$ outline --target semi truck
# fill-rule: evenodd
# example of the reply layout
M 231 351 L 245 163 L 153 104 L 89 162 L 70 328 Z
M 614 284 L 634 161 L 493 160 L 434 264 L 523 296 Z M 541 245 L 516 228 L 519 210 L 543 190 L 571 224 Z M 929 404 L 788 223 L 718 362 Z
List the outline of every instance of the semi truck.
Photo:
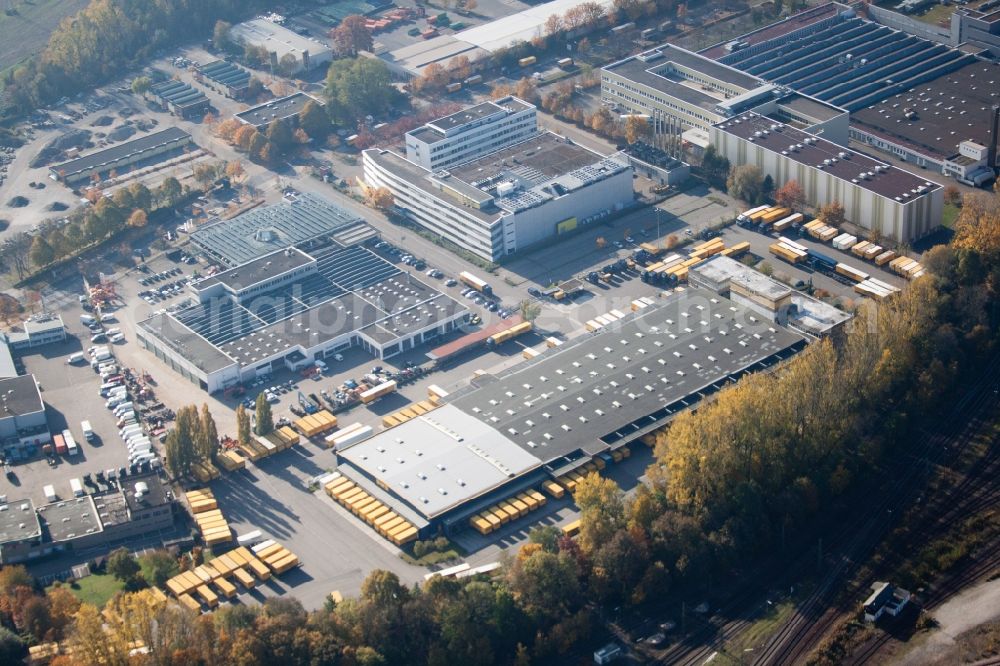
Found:
M 493 296 L 493 291 L 491 287 L 488 283 L 474 275 L 466 271 L 459 272 L 459 278 L 461 282 L 487 296 Z

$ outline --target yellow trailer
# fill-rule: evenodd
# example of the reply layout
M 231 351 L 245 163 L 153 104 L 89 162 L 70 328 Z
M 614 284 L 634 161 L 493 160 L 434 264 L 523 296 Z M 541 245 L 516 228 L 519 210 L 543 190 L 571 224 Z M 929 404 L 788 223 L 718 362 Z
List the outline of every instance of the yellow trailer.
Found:
M 390 509 L 384 505 L 380 505 L 374 509 L 369 512 L 365 517 L 366 522 L 370 525 L 374 524 L 375 521 L 380 518 L 384 515 L 390 512 Z
M 520 513 L 518 509 L 506 501 L 498 502 L 498 507 L 503 511 L 507 512 L 509 516 L 509 520 L 513 521 L 520 517 Z
M 249 590 L 255 588 L 255 583 L 254 578 L 243 569 L 238 567 L 238 568 L 233 569 L 232 574 L 235 579 L 245 588 Z
M 563 526 L 562 529 L 563 534 L 570 537 L 574 537 L 579 533 L 581 521 L 577 519 Z
M 478 515 L 470 517 L 469 522 L 470 526 L 477 530 L 480 534 L 485 535 L 489 534 L 493 529 L 490 522 Z
M 382 524 L 379 528 L 379 532 L 384 536 L 387 536 L 393 530 L 398 526 L 407 521 L 403 518 L 397 515 L 394 519 Z
M 394 519 L 400 517 L 395 513 L 389 510 L 389 512 L 374 520 L 373 526 L 377 531 L 381 531 L 382 526 Z
M 564 489 L 558 482 L 551 480 L 545 480 L 542 485 L 543 489 L 554 498 L 559 499 L 563 497 L 565 493 Z
M 235 586 L 224 578 L 220 577 L 214 580 L 213 583 L 225 597 L 230 599 L 236 596 L 237 590 Z
M 511 521 L 511 515 L 507 512 L 501 509 L 498 505 L 494 505 L 488 509 L 502 524 L 506 524 Z
M 218 596 L 206 585 L 202 583 L 196 590 L 198 595 L 206 604 L 210 608 L 216 608 L 219 604 Z
M 538 508 L 538 504 L 536 500 L 526 493 L 521 493 L 515 497 L 517 500 L 523 502 L 528 508 L 528 512 L 533 511 Z
M 527 514 L 529 511 L 528 505 L 524 502 L 514 497 L 507 500 L 509 504 L 515 508 L 518 512 L 518 517 L 521 517 Z
M 417 528 L 412 526 L 404 531 L 395 535 L 393 538 L 393 543 L 397 546 L 401 546 L 416 539 L 418 532 Z
M 490 531 L 494 531 L 500 528 L 502 521 L 492 513 L 485 511 L 478 515 L 478 516 L 487 522 L 490 526 Z
M 340 495 L 337 498 L 340 503 L 346 505 L 353 499 L 361 496 L 362 494 L 367 495 L 364 490 L 358 487 L 355 487 Z
M 201 604 L 193 598 L 190 594 L 185 593 L 177 596 L 179 602 L 184 606 L 190 610 L 199 613 L 201 612 Z
M 532 490 L 528 492 L 538 503 L 539 507 L 546 505 L 547 499 L 541 493 L 536 490 Z

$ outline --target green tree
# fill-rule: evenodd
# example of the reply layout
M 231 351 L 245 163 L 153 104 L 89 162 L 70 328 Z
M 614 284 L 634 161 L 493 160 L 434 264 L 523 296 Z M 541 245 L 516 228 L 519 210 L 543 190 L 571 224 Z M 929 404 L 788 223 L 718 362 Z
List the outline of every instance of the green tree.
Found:
M 533 322 L 541 314 L 541 306 L 536 302 L 525 298 L 519 305 L 520 314 L 525 321 Z
M 294 144 L 294 137 L 292 131 L 286 122 L 280 119 L 274 119 L 268 126 L 266 132 L 266 138 L 275 148 L 282 155 L 288 152 Z
M 127 548 L 122 547 L 113 551 L 109 556 L 107 564 L 107 571 L 118 580 L 125 581 L 132 579 L 141 572 L 141 567 L 137 560 Z
M 390 109 L 403 103 L 406 98 L 394 87 L 391 75 L 387 67 L 381 60 L 370 58 L 335 60 L 331 65 L 326 80 L 327 85 L 326 89 L 329 101 L 328 111 L 334 119 L 343 123 L 357 124 L 358 120 L 368 115 L 381 115 Z
M 139 559 L 142 568 L 150 573 L 152 579 L 152 583 L 159 587 L 163 587 L 166 583 L 166 581 L 178 573 L 179 569 L 177 559 L 165 550 L 159 549 L 143 554 Z
M 757 204 L 762 200 L 764 176 L 760 168 L 755 165 L 746 164 L 732 167 L 726 182 L 727 192 L 732 196 L 752 204 Z
M 510 568 L 507 579 L 514 597 L 529 614 L 541 618 L 553 620 L 563 616 L 577 606 L 580 594 L 577 563 L 565 553 L 555 554 L 542 550 L 538 550 L 525 559 L 517 559 Z
M 30 260 L 36 267 L 44 267 L 53 261 L 55 257 L 55 253 L 53 249 L 46 239 L 41 235 L 36 235 L 32 243 L 30 253 Z
M 24 640 L 19 636 L 6 627 L 0 626 L 0 663 L 13 664 L 22 663 L 28 654 L 28 647 Z
M 532 529 L 529 533 L 528 537 L 529 543 L 539 544 L 543 550 L 553 553 L 558 552 L 558 542 L 562 536 L 562 532 L 558 527 L 551 525 L 542 525 Z
M 180 183 L 176 178 L 170 176 L 165 179 L 157 190 L 156 197 L 162 207 L 173 207 L 178 203 L 183 193 L 183 189 Z
M 264 436 L 270 434 L 274 429 L 271 406 L 266 399 L 264 392 L 258 394 L 255 405 L 255 426 L 254 430 L 257 435 Z
M 717 150 L 714 145 L 709 145 L 706 149 L 702 159 L 702 170 L 709 183 L 715 187 L 722 187 L 725 183 L 730 170 L 730 164 L 728 159 L 718 154 Z
M 238 440 L 240 444 L 245 445 L 251 441 L 251 423 L 249 415 L 242 403 L 237 408 L 236 412 Z
M 131 89 L 133 93 L 140 96 L 145 94 L 150 88 L 152 84 L 150 79 L 144 75 L 134 78 L 131 84 Z
M 290 53 L 287 53 L 282 56 L 278 62 L 277 73 L 285 77 L 291 77 L 300 69 L 300 62 L 296 56 Z
M 308 101 L 303 107 L 299 115 L 299 125 L 308 136 L 318 142 L 324 140 L 333 128 L 329 118 L 323 110 L 320 105 L 312 101 Z
M 198 451 L 201 458 L 205 460 L 211 460 L 213 454 L 219 443 L 219 437 L 217 428 L 214 418 L 209 410 L 207 403 L 203 403 L 200 415 L 200 426 L 198 444 Z

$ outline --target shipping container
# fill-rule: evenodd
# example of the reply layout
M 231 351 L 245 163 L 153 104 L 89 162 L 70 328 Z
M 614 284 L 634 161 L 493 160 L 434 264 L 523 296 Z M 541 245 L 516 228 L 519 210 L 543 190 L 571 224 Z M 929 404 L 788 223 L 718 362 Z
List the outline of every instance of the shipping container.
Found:
M 882 266 L 896 258 L 896 252 L 892 250 L 886 250 L 880 254 L 875 258 L 875 262 L 877 266 Z
M 79 452 L 79 448 L 72 435 L 68 429 L 64 430 L 62 434 L 66 444 L 68 456 L 76 456 Z
M 837 273 L 857 282 L 861 282 L 868 279 L 869 275 L 855 268 L 843 263 L 837 263 L 835 269 Z
M 224 597 L 230 599 L 236 596 L 237 590 L 235 586 L 224 578 L 220 577 L 214 580 L 213 584 L 217 587 Z
M 384 396 L 396 391 L 397 385 L 395 381 L 389 381 L 378 385 L 365 391 L 360 394 L 360 399 L 362 403 L 369 404 Z
M 206 604 L 210 608 L 216 608 L 219 604 L 218 596 L 206 585 L 202 584 L 195 589 L 198 595 Z
M 805 258 L 805 253 L 787 246 L 783 243 L 776 243 L 769 246 L 769 249 L 771 253 L 793 264 L 802 262 Z
M 254 578 L 243 569 L 241 568 L 236 568 L 232 570 L 233 577 L 245 588 L 249 590 L 255 588 L 255 583 Z
M 759 223 L 763 226 L 767 226 L 789 215 L 791 212 L 791 208 L 771 208 L 760 218 Z
M 64 439 L 61 434 L 53 434 L 53 442 L 56 453 L 60 455 L 66 455 L 67 451 L 67 447 Z
M 796 213 L 776 221 L 772 226 L 772 230 L 778 232 L 782 232 L 789 228 L 795 224 L 800 223 L 804 220 L 804 215 L 801 213 Z
M 761 212 L 769 209 L 770 207 L 766 205 L 761 205 L 763 206 L 758 206 L 745 211 L 737 216 L 737 222 L 746 222 L 750 221 L 751 216 Z
M 852 253 L 858 256 L 862 256 L 867 248 L 871 243 L 868 241 L 864 240 L 855 244 L 851 249 Z

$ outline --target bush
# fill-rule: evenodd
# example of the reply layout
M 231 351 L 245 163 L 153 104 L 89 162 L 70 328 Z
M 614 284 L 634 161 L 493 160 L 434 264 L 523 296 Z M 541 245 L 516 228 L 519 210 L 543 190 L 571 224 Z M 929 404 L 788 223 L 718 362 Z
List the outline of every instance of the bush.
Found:
M 434 540 L 433 544 L 435 550 L 441 552 L 445 551 L 449 549 L 450 543 L 448 539 L 443 536 L 439 536 Z
M 422 558 L 426 554 L 427 550 L 427 544 L 422 541 L 416 541 L 413 546 L 413 553 L 416 558 Z

